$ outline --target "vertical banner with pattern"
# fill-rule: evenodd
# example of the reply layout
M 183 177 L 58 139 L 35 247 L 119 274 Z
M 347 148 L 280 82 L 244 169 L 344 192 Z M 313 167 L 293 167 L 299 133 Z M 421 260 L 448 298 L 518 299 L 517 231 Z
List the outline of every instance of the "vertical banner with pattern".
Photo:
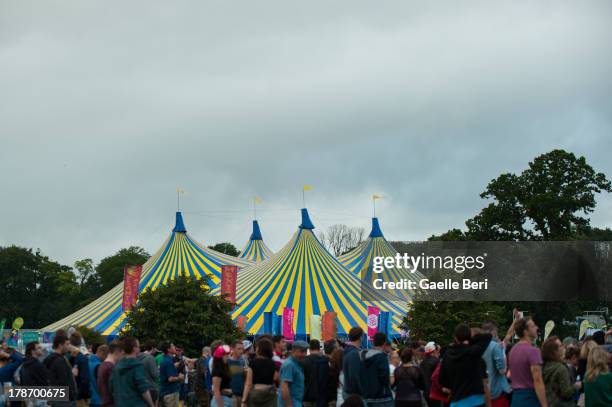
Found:
M 378 322 L 380 313 L 380 309 L 376 307 L 372 306 L 368 306 L 368 310 L 367 311 L 368 315 L 367 319 L 368 333 L 368 339 L 371 340 L 374 335 L 378 332 Z
M 268 335 L 272 335 L 273 333 L 274 321 L 274 317 L 272 313 L 273 312 L 264 312 L 264 324 L 263 322 L 264 330 L 264 334 Z
M 238 267 L 234 265 L 222 265 L 221 268 L 222 268 L 221 273 L 222 273 L 221 280 L 221 294 L 226 296 L 226 298 L 229 302 L 234 303 L 236 302 L 236 291 L 237 275 Z
M 282 334 L 285 339 L 289 341 L 293 341 L 295 336 L 293 327 L 294 319 L 294 312 L 293 308 L 288 307 L 284 307 L 283 311 L 282 320 Z
M 124 311 L 129 309 L 136 304 L 138 295 L 139 285 L 142 270 L 142 266 L 126 266 L 124 269 L 124 276 L 123 297 L 122 308 Z
M 322 336 L 321 335 L 321 324 L 322 320 L 320 315 L 311 315 L 310 320 L 310 339 L 315 339 L 320 340 Z
M 325 341 L 329 340 L 336 339 L 337 335 L 337 322 L 336 313 L 332 311 L 327 311 L 323 314 L 322 321 L 322 340 Z

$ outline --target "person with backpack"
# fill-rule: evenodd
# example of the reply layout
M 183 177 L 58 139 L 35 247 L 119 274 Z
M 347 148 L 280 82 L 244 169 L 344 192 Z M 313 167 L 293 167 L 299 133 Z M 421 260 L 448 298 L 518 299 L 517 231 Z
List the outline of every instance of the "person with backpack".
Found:
M 201 407 L 206 407 L 210 405 L 210 398 L 211 396 L 208 384 L 211 381 L 210 372 L 208 368 L 208 362 L 210 355 L 210 347 L 206 346 L 202 350 L 201 356 L 195 361 L 195 376 L 193 381 L 194 391 L 197 400 Z
M 431 388 L 431 379 L 433 374 L 440 362 L 439 358 L 440 354 L 437 346 L 435 342 L 431 341 L 424 346 L 423 358 L 419 365 L 423 374 L 425 385 L 424 394 L 428 407 L 440 407 L 440 400 L 430 399 L 429 395 Z
M 390 372 L 387 354 L 384 352 L 383 348 L 387 339 L 383 332 L 377 332 L 372 339 L 373 345 L 372 349 L 364 350 L 361 351 L 361 360 L 363 364 L 363 382 L 362 380 L 363 397 L 368 407 L 385 407 L 394 405 L 390 384 Z
M 76 407 L 77 391 L 77 387 L 71 365 L 65 355 L 69 352 L 71 346 L 68 338 L 60 334 L 56 334 L 52 346 L 53 351 L 43 362 L 49 373 L 49 386 L 58 387 L 68 387 L 68 401 L 60 401 L 50 402 L 49 404 L 54 407 L 65 406 Z
M 352 394 L 363 396 L 363 387 L 362 383 L 363 365 L 360 355 L 361 346 L 363 334 L 363 329 L 360 327 L 353 327 L 349 330 L 348 337 L 349 341 L 345 344 L 342 359 L 342 378 L 343 382 L 342 399 L 345 400 Z
M 100 364 L 105 360 L 108 355 L 108 345 L 102 344 L 100 345 L 94 345 L 92 349 L 94 354 L 90 356 L 89 361 L 89 373 L 90 391 L 91 395 L 90 404 L 91 407 L 96 407 L 101 406 L 102 403 L 101 400 L 97 385 L 97 375 Z
M 77 386 L 77 406 L 81 407 L 85 407 L 89 406 L 89 400 L 91 396 L 89 377 L 89 365 L 88 356 L 81 352 L 81 348 L 83 341 L 81 334 L 77 331 L 74 331 L 69 338 L 72 346 L 71 353 L 69 357 L 69 360 L 75 373 L 75 379 Z
M 303 405 L 306 407 L 325 407 L 327 403 L 326 385 L 329 379 L 329 358 L 321 354 L 321 346 L 319 340 L 314 339 L 309 342 L 310 354 L 304 359 L 303 366 L 305 378 L 305 389 Z
M 19 373 L 21 386 L 49 386 L 49 378 L 48 371 L 40 361 L 39 359 L 43 354 L 42 346 L 36 341 L 26 344 L 26 355 Z M 26 407 L 46 407 L 48 403 L 44 400 L 37 400 L 34 399 L 26 401 Z
M 150 341 L 147 342 L 145 351 L 138 354 L 137 358 L 143 365 L 145 369 L 145 377 L 147 381 L 152 399 L 154 403 L 157 403 L 159 396 L 159 389 L 158 385 L 159 379 L 159 370 L 155 361 L 155 357 L 152 353 L 152 349 L 154 349 L 154 343 Z

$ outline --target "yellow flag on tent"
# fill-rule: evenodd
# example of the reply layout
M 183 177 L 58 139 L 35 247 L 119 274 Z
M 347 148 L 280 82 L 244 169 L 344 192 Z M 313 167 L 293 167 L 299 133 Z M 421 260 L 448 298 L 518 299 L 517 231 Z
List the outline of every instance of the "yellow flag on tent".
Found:
M 372 196 L 372 200 L 377 200 L 382 198 L 382 196 L 377 194 L 373 194 Z
M 546 322 L 545 327 L 544 336 L 544 340 L 546 340 L 550 335 L 555 326 L 555 325 L 554 321 L 550 320 Z
M 307 191 L 312 189 L 312 186 L 310 185 L 303 185 L 303 190 L 306 191 Z
M 321 316 L 319 315 L 311 315 L 310 320 L 310 339 L 315 339 L 320 340 L 321 338 Z
M 592 327 L 591 326 L 589 321 L 585 319 L 585 320 L 582 321 L 579 328 L 579 334 L 578 338 L 580 341 L 585 334 L 588 328 Z
M 253 199 L 254 199 L 254 203 L 256 204 L 260 204 L 262 203 L 262 199 L 260 197 L 256 196 L 254 196 Z
M 177 193 L 181 194 L 185 194 L 185 190 L 181 188 L 177 188 Z

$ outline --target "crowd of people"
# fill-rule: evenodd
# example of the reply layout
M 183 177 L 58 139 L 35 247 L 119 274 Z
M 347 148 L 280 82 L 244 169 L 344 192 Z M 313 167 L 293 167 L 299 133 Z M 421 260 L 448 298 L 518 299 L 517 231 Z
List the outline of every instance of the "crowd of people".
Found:
M 196 406 L 215 407 L 363 407 L 472 407 L 562 407 L 567 406 L 612 407 L 612 383 L 610 345 L 605 345 L 607 334 L 600 332 L 579 342 L 570 338 L 563 340 L 551 335 L 537 347 L 538 327 L 529 317 L 515 320 L 503 338 L 499 338 L 496 323 L 489 321 L 476 328 L 461 324 L 455 328 L 453 344 L 442 347 L 434 342 L 412 341 L 399 348 L 380 331 L 365 344 L 363 331 L 359 326 L 350 329 L 347 341 L 329 340 L 322 343 L 318 340 L 288 342 L 281 336 L 261 335 L 253 342 L 240 340 L 230 343 L 216 341 L 203 348 L 199 357 L 189 358 L 173 343 L 147 341 L 142 348 L 138 339 L 127 336 L 86 349 L 80 333 L 59 331 L 54 337 L 51 352 L 46 356 L 40 343 L 27 343 L 24 356 L 3 344 L 0 354 L 0 383 L 5 390 L 7 384 L 25 386 L 63 386 L 68 388 L 68 401 L 27 400 L 25 405 L 35 407 L 51 406 L 160 407 Z M 0 407 L 7 405 L 6 398 L 1 398 Z

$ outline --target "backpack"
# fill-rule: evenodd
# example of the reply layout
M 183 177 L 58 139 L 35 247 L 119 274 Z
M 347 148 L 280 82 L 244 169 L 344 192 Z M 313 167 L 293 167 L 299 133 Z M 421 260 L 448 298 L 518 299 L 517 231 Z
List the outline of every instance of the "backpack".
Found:
M 429 399 L 433 400 L 442 401 L 446 403 L 450 400 L 450 395 L 442 391 L 443 387 L 439 383 L 439 377 L 442 363 L 440 361 L 436 367 L 431 377 L 431 384 L 429 396 Z

